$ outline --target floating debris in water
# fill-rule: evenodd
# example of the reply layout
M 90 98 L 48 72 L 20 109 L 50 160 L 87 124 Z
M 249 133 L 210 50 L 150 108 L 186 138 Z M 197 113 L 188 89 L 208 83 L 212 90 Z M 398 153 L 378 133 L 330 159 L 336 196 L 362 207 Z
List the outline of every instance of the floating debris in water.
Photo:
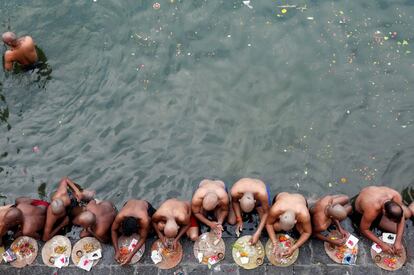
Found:
M 40 152 L 40 148 L 38 146 L 34 146 L 32 149 L 33 152 L 35 153 L 39 153 Z
M 153 4 L 153 8 L 156 10 L 160 9 L 160 3 L 156 2 Z
M 344 177 L 343 176 L 340 180 L 340 182 L 344 184 L 348 182 L 348 179 Z
M 243 1 L 243 4 L 248 7 L 248 8 L 253 9 L 253 5 L 252 7 L 250 3 L 252 1 L 248 0 L 247 1 Z
M 307 16 L 307 20 L 314 20 L 314 17 L 309 16 L 308 18 Z
M 287 13 L 287 9 L 283 8 L 281 11 L 283 15 L 284 14 Z

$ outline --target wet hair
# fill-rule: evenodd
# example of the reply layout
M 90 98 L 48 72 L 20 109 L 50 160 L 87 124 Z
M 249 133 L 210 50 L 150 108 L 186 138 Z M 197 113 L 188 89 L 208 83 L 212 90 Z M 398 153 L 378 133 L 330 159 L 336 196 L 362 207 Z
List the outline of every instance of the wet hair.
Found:
M 128 237 L 132 235 L 133 234 L 138 232 L 138 223 L 136 218 L 132 217 L 127 217 L 122 221 L 121 226 L 122 230 L 122 234 Z
M 246 213 L 250 213 L 255 207 L 255 200 L 253 194 L 249 192 L 245 192 L 239 201 L 241 210 Z
M 400 205 L 393 201 L 388 201 L 384 203 L 384 209 L 386 217 L 395 222 L 400 222 L 402 217 L 403 217 L 403 210 Z
M 203 207 L 206 211 L 210 211 L 214 210 L 218 203 L 218 197 L 215 193 L 210 191 L 211 192 L 207 192 L 207 193 L 203 199 L 202 205 Z
M 63 201 L 60 199 L 54 199 L 50 205 L 51 209 L 53 214 L 58 215 L 64 213 L 65 209 Z
M 347 216 L 347 212 L 345 208 L 341 205 L 339 204 L 335 204 L 328 207 L 327 212 L 330 217 L 332 217 L 337 220 L 344 220 Z

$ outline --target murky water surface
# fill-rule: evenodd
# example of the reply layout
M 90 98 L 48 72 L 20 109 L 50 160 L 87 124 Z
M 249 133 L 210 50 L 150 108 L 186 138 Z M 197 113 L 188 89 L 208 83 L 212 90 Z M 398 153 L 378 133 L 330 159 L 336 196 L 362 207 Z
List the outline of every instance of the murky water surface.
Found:
M 223 179 L 229 185 L 242 176 L 258 177 L 271 185 L 273 192 L 282 190 L 298 191 L 308 195 L 341 192 L 352 195 L 362 187 L 373 184 L 387 184 L 399 189 L 414 182 L 414 74 L 414 1 L 386 1 L 310 1 L 250 0 L 251 9 L 241 1 L 159 0 L 160 9 L 153 8 L 155 1 L 123 0 L 87 0 L 39 1 L 5 0 L 0 3 L 1 31 L 12 30 L 21 35 L 30 33 L 47 57 L 48 68 L 39 72 L 11 74 L 0 73 L 0 192 L 5 203 L 20 195 L 50 195 L 61 177 L 67 175 L 74 178 L 79 184 L 96 189 L 99 197 L 116 201 L 119 206 L 129 197 L 145 198 L 157 204 L 171 195 L 189 199 L 193 189 L 203 177 Z

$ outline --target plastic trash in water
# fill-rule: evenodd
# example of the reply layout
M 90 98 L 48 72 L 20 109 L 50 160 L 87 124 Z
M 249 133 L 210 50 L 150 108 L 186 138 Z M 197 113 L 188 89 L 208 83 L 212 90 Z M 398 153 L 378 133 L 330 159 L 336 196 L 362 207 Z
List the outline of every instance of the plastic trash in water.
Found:
M 40 151 L 40 150 L 39 146 L 34 146 L 32 149 L 33 152 L 35 153 L 39 153 Z
M 153 4 L 153 8 L 156 10 L 160 9 L 160 3 L 156 2 Z
M 253 9 L 253 7 L 250 3 L 252 2 L 250 0 L 247 0 L 243 1 L 243 4 L 248 7 L 248 8 Z

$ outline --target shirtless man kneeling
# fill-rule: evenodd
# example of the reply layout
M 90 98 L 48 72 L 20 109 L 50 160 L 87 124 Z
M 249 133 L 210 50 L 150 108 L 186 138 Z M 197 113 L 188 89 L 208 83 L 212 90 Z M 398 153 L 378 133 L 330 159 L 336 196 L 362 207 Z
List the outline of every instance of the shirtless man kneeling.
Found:
M 191 227 L 190 228 L 191 224 L 190 220 L 195 218 L 191 216 L 191 209 L 190 202 L 178 200 L 179 199 L 169 199 L 164 202 L 155 213 L 152 218 L 153 227 L 165 247 L 168 247 L 167 239 L 174 239 L 172 243 L 173 249 L 175 249 L 178 242 L 181 237 L 186 233 L 189 238 L 194 241 L 198 238 L 198 227 Z
M 79 203 L 82 201 L 88 201 L 92 199 L 94 195 L 94 191 L 86 190 L 80 191 L 79 187 L 72 181 L 68 178 L 64 176 L 60 182 L 57 190 L 53 196 L 52 201 L 49 207 L 47 208 L 46 221 L 42 239 L 46 242 L 56 235 L 57 235 L 60 230 L 69 224 L 72 218 L 73 218 L 83 210 Z
M 256 179 L 247 178 L 243 178 L 238 181 L 232 186 L 231 191 L 231 198 L 237 224 L 236 227 L 236 234 L 242 231 L 243 226 L 242 215 L 242 211 L 245 213 L 249 213 L 255 209 L 256 209 L 259 215 L 260 219 L 260 223 L 250 242 L 252 245 L 256 244 L 260 237 L 262 231 L 265 226 L 271 204 L 270 191 L 270 187 L 260 180 Z
M 308 240 L 312 233 L 311 219 L 305 198 L 301 195 L 292 193 L 282 192 L 277 195 L 274 199 L 274 203 L 270 210 L 267 222 L 266 228 L 270 238 L 275 248 L 276 248 L 277 243 L 275 231 L 289 231 L 296 227 L 297 232 L 301 235 L 294 245 L 289 248 L 290 249 L 281 255 L 284 257 L 289 257 Z
M 192 212 L 197 219 L 211 228 L 217 235 L 221 236 L 223 229 L 222 225 L 227 216 L 230 224 L 234 224 L 234 220 L 235 218 L 232 210 L 229 216 L 229 196 L 224 182 L 219 180 L 209 180 L 205 179 L 199 183 L 198 189 L 194 192 L 191 204 Z M 209 220 L 208 214 L 211 214 L 211 218 L 216 220 Z
M 338 246 L 344 244 L 346 241 L 349 233 L 342 228 L 340 224 L 341 221 L 345 220 L 348 215 L 352 212 L 352 208 L 349 202 L 349 197 L 345 195 L 335 195 L 333 196 L 329 195 L 319 199 L 311 209 L 310 212 L 312 216 L 312 222 L 313 226 L 312 230 L 313 236 L 323 241 L 326 241 L 330 243 Z M 333 240 L 326 235 L 322 234 L 328 231 L 332 225 L 335 225 L 336 229 L 342 234 L 342 238 Z
M 81 238 L 92 236 L 99 240 L 99 241 L 103 243 L 107 243 L 110 239 L 110 230 L 113 222 L 116 216 L 117 212 L 112 202 L 108 201 L 104 201 L 98 202 L 95 200 L 91 200 L 87 205 L 82 213 L 77 216 L 73 221 L 73 224 L 80 226 L 84 228 L 80 235 Z
M 405 220 L 411 217 L 411 211 L 405 206 L 403 204 L 401 196 L 398 192 L 390 188 L 383 186 L 370 186 L 361 190 L 359 194 L 351 200 L 353 211 L 351 218 L 354 224 L 366 238 L 378 244 L 385 253 L 399 254 L 403 251 L 402 240 L 405 224 Z M 393 247 L 378 238 L 371 230 L 376 227 L 387 232 L 396 234 L 396 239 Z
M 9 205 L 0 207 L 0 243 L 2 242 L 2 238 L 6 235 L 9 230 L 14 231 L 14 237 L 16 238 L 20 236 L 28 236 L 39 240 L 44 227 L 46 216 L 46 208 L 48 207 L 48 203 L 43 201 L 24 197 L 16 199 L 15 205 Z
M 30 36 L 26 36 L 18 38 L 13 32 L 7 32 L 2 34 L 2 38 L 4 43 L 12 49 L 7 50 L 4 56 L 4 66 L 5 70 L 9 71 L 13 69 L 13 63 L 16 62 L 20 64 L 24 70 L 32 69 L 32 67 L 38 60 L 37 51 L 36 53 L 35 44 L 33 40 Z
M 122 265 L 129 264 L 134 255 L 135 255 L 145 242 L 149 233 L 151 226 L 151 219 L 156 211 L 148 201 L 132 199 L 126 202 L 123 207 L 117 215 L 112 225 L 111 230 L 112 243 L 115 251 L 115 260 Z M 119 234 L 128 237 L 135 233 L 139 234 L 140 239 L 133 251 L 129 253 L 127 257 L 123 257 L 120 253 L 118 242 Z

